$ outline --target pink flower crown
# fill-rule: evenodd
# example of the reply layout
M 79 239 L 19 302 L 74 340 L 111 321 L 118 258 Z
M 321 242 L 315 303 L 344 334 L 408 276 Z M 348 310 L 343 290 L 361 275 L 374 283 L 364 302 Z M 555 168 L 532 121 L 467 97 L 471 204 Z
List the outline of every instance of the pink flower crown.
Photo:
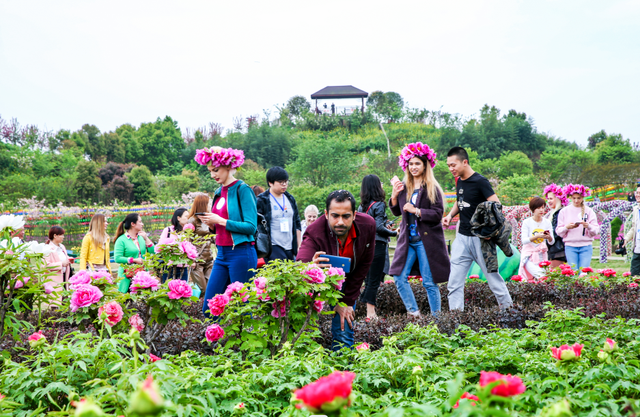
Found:
M 591 194 L 591 190 L 587 187 L 583 185 L 579 184 L 567 184 L 563 189 L 564 194 L 568 197 L 567 198 L 571 196 L 576 193 L 581 195 L 584 197 L 590 196 Z
M 210 148 L 205 148 L 197 150 L 194 159 L 199 165 L 206 165 L 210 163 L 215 167 L 228 166 L 233 169 L 240 167 L 244 162 L 244 153 L 242 150 L 238 150 L 231 148 L 223 148 L 215 146 Z
M 436 152 L 431 149 L 428 145 L 420 142 L 415 142 L 407 145 L 403 148 L 399 156 L 399 165 L 403 171 L 406 171 L 410 160 L 414 157 L 426 156 L 432 169 L 434 168 L 437 162 L 436 156 Z
M 565 206 L 568 204 L 568 198 L 566 194 L 564 192 L 563 188 L 559 186 L 554 183 L 551 184 L 545 187 L 543 194 L 545 198 L 549 192 L 552 192 L 559 199 L 560 199 L 562 205 Z

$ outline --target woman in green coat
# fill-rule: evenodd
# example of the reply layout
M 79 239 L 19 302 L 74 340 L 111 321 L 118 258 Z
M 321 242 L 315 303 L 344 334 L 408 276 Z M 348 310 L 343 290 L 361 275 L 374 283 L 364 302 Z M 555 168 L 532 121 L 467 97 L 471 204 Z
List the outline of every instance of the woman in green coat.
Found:
M 121 264 L 118 272 L 118 276 L 121 280 L 119 286 L 119 290 L 124 293 L 128 292 L 131 283 L 131 279 L 127 278 L 124 273 L 124 269 L 122 265 L 143 264 L 143 260 L 146 253 L 155 253 L 153 243 L 142 229 L 144 225 L 139 214 L 135 213 L 130 213 L 119 225 L 116 234 L 116 239 L 114 249 L 114 256 L 115 262 Z

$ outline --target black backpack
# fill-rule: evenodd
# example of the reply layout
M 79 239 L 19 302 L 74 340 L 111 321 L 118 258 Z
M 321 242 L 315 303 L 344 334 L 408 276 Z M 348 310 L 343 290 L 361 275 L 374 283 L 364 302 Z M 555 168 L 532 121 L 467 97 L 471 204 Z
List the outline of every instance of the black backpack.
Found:
M 272 250 L 272 246 L 270 234 L 266 220 L 266 218 L 261 214 L 257 212 L 257 228 L 256 232 L 254 236 L 255 242 L 255 246 L 258 258 L 268 258 L 271 254 Z M 237 200 L 240 211 L 242 221 L 244 221 L 244 217 L 242 207 L 239 196 L 239 189 L 237 195 Z

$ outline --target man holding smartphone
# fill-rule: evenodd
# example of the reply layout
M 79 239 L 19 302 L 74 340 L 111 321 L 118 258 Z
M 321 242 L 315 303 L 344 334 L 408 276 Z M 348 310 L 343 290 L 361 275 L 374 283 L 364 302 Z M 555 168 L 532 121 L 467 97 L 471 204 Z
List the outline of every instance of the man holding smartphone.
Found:
M 375 245 L 376 222 L 372 217 L 363 213 L 356 213 L 356 202 L 354 197 L 349 191 L 343 190 L 331 192 L 326 200 L 325 216 L 319 218 L 306 229 L 301 246 L 298 253 L 297 260 L 303 262 L 313 262 L 322 268 L 327 268 L 332 266 L 324 255 L 330 255 L 348 258 L 350 262 L 350 271 L 344 271 L 346 274 L 342 289 L 343 296 L 339 301 L 346 306 L 337 305 L 333 307 L 335 314 L 332 324 L 333 350 L 338 350 L 345 346 L 351 348 L 354 343 L 353 323 L 355 318 L 355 304 L 374 257 Z

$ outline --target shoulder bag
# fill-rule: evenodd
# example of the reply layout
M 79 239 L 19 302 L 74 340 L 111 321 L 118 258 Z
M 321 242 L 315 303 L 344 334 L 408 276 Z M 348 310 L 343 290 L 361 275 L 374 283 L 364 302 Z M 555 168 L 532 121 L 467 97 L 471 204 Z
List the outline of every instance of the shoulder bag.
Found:
M 254 236 L 256 252 L 258 258 L 268 258 L 271 254 L 272 250 L 272 246 L 271 239 L 267 223 L 265 218 L 261 213 L 257 213 L 258 222 L 256 232 Z M 240 214 L 242 221 L 244 221 L 244 217 L 239 195 L 240 189 L 239 187 L 237 194 L 237 202 L 240 210 Z

